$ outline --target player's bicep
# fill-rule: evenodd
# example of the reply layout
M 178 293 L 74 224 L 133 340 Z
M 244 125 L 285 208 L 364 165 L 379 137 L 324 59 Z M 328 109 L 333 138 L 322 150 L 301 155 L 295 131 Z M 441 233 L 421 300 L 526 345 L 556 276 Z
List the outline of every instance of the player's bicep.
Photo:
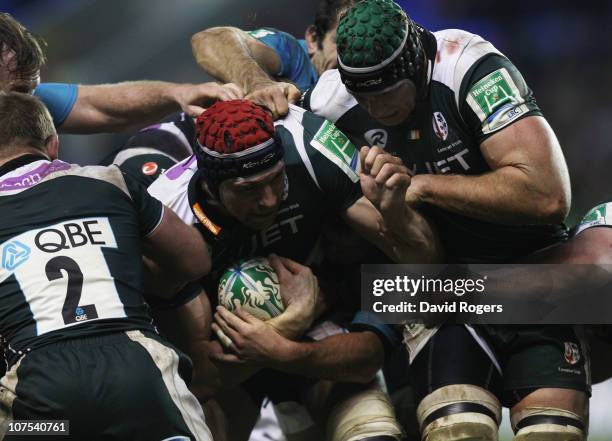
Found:
M 282 72 L 282 63 L 278 52 L 272 47 L 255 38 L 248 33 L 241 30 L 239 30 L 241 39 L 247 46 L 253 58 L 263 70 L 271 76 L 279 76 Z
M 175 274 L 186 281 L 196 280 L 207 274 L 210 270 L 211 263 L 209 250 L 202 236 L 195 227 L 185 224 L 173 211 L 166 207 L 163 211 L 162 217 L 156 228 L 143 239 L 143 250 L 146 256 L 154 260 L 165 270 Z
M 91 86 L 79 85 L 77 98 L 71 111 L 67 116 L 61 127 L 61 131 L 65 133 L 82 134 L 86 134 L 108 132 L 115 130 L 116 126 L 116 121 L 114 117 L 97 104 L 102 95 L 106 95 L 96 86 Z
M 531 167 L 540 168 L 545 171 L 552 166 L 558 166 L 564 164 L 564 158 L 558 141 L 548 122 L 544 118 L 537 116 L 531 116 L 521 120 L 487 138 L 480 146 L 482 154 L 490 167 L 496 169 L 505 166 Z

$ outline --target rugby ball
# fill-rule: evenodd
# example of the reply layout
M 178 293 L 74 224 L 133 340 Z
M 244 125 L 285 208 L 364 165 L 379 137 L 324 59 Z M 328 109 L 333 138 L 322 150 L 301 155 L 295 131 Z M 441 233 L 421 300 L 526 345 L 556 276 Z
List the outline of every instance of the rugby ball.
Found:
M 280 293 L 280 286 L 277 275 L 267 259 L 263 257 L 243 260 L 229 267 L 221 277 L 218 287 L 218 303 L 233 312 L 239 305 L 252 315 L 262 320 L 266 320 L 278 316 L 285 310 Z

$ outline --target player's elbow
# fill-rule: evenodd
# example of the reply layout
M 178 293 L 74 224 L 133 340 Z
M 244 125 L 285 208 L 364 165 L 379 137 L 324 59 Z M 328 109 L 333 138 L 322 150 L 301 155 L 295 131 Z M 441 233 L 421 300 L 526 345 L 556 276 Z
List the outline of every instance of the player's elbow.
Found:
M 541 207 L 541 212 L 540 214 L 543 222 L 554 224 L 563 222 L 568 214 L 569 212 L 571 200 L 569 196 L 562 193 L 557 194 L 553 194 L 546 198 Z
M 190 259 L 181 266 L 181 280 L 188 282 L 196 281 L 210 273 L 211 267 L 211 262 L 209 257 L 207 254 L 206 256 L 202 255 L 199 259 Z
M 229 27 L 215 27 L 203 30 L 192 35 L 191 42 L 192 51 L 197 63 L 204 62 L 212 56 L 218 50 L 220 45 L 228 38 L 232 38 L 234 34 L 234 30 Z
M 375 333 L 368 331 L 360 333 L 356 333 L 364 344 L 360 348 L 359 352 L 362 356 L 358 363 L 353 363 L 351 371 L 348 376 L 348 381 L 363 384 L 367 384 L 374 380 L 378 372 L 383 367 L 385 356 L 385 352 L 382 343 L 379 338 Z
M 372 382 L 375 378 L 378 372 L 382 368 L 382 364 L 377 363 L 375 360 L 368 360 L 361 365 L 350 377 L 352 382 L 362 384 L 368 384 Z

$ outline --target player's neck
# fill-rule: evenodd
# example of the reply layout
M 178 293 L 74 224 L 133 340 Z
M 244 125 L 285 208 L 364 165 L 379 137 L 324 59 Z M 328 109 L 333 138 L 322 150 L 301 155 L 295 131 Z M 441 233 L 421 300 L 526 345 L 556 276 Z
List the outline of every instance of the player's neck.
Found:
M 10 162 L 20 157 L 30 155 L 39 156 L 44 159 L 51 160 L 48 155 L 44 152 L 33 148 L 24 148 L 11 151 L 13 152 L 6 155 L 0 155 L 0 168 L 9 162 Z

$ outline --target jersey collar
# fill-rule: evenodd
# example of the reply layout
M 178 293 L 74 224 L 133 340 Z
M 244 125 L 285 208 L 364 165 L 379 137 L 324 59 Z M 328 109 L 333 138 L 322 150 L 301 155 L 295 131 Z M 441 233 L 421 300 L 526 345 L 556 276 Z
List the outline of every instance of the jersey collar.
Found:
M 4 165 L 0 166 L 0 176 L 4 175 L 17 169 L 28 164 L 38 161 L 42 160 L 49 161 L 49 158 L 41 154 L 24 154 L 5 163 Z

